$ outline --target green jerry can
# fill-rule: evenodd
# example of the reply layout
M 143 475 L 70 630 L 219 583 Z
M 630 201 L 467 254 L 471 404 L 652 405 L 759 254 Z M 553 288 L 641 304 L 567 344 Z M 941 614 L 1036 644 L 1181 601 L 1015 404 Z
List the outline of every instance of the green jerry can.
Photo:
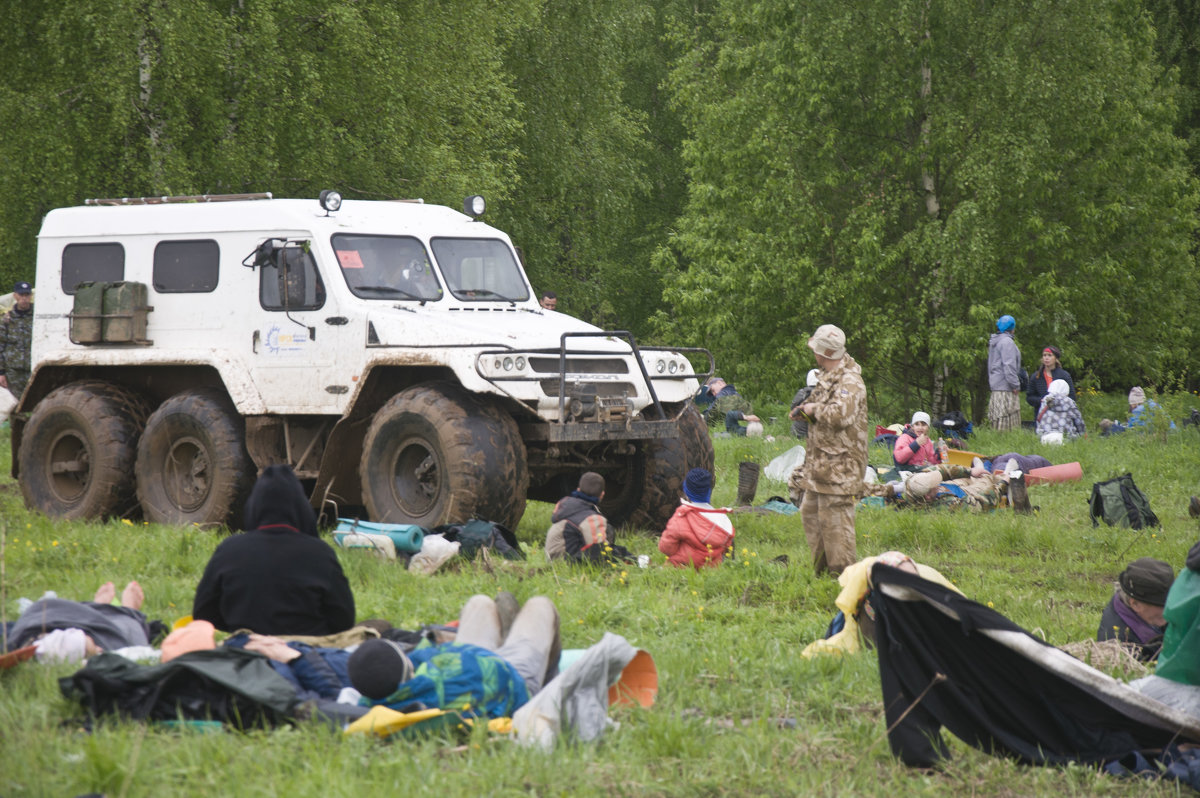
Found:
M 109 283 L 88 281 L 78 284 L 74 296 L 74 304 L 70 319 L 70 340 L 77 344 L 91 344 L 100 342 L 102 333 L 102 300 L 105 286 Z
M 139 282 L 120 281 L 107 284 L 103 292 L 102 313 L 103 318 L 102 341 L 116 343 L 122 342 L 143 343 L 147 342 L 148 290 L 146 284 Z

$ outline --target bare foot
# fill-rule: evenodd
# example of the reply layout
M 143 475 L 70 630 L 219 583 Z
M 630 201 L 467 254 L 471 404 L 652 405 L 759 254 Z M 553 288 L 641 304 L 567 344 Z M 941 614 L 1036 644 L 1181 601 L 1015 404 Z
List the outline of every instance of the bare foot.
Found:
M 100 604 L 110 604 L 115 596 L 115 587 L 112 581 L 108 581 L 99 587 L 94 596 L 94 602 Z
M 135 581 L 131 581 L 125 587 L 122 593 L 121 600 L 122 606 L 139 611 L 144 601 L 144 592 L 140 585 Z

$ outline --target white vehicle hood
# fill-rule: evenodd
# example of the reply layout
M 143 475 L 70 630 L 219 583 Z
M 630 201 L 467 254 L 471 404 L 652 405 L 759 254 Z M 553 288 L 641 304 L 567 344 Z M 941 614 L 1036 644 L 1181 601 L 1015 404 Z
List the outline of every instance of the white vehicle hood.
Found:
M 539 349 L 558 349 L 562 334 L 568 332 L 598 332 L 599 328 L 564 314 L 487 304 L 471 309 L 437 309 L 415 306 L 411 309 L 384 308 L 371 310 L 368 316 L 380 346 L 442 346 L 473 345 L 482 348 L 505 348 L 521 351 Z M 627 339 L 606 336 L 567 338 L 568 348 L 612 352 L 630 352 Z

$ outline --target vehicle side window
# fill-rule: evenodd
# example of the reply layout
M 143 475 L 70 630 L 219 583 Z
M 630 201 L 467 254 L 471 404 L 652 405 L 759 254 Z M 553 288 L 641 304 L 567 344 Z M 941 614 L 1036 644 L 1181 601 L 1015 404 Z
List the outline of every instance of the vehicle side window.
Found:
M 263 308 L 269 310 L 312 310 L 324 306 L 326 295 L 324 286 L 311 253 L 296 245 L 289 245 L 277 251 L 275 261 L 260 268 L 260 302 Z
M 161 293 L 201 293 L 213 291 L 217 287 L 219 268 L 219 247 L 216 241 L 208 240 L 189 241 L 162 241 L 155 247 L 153 267 L 153 285 L 155 290 Z
M 61 282 L 62 290 L 67 294 L 74 294 L 77 286 L 84 282 L 116 282 L 124 279 L 124 247 L 117 243 L 87 243 L 66 245 L 62 255 Z

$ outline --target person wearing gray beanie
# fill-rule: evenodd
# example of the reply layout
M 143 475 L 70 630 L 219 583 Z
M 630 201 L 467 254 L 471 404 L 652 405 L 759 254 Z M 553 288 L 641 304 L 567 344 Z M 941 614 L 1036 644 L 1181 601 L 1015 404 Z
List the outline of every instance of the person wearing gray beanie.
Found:
M 1102 615 L 1096 637 L 1097 641 L 1116 639 L 1136 646 L 1138 658 L 1143 661 L 1153 661 L 1159 653 L 1166 624 L 1163 613 L 1169 590 L 1175 578 L 1175 572 L 1171 565 L 1161 560 L 1146 557 L 1131 562 L 1119 576 L 1117 586 L 1109 603 Z

